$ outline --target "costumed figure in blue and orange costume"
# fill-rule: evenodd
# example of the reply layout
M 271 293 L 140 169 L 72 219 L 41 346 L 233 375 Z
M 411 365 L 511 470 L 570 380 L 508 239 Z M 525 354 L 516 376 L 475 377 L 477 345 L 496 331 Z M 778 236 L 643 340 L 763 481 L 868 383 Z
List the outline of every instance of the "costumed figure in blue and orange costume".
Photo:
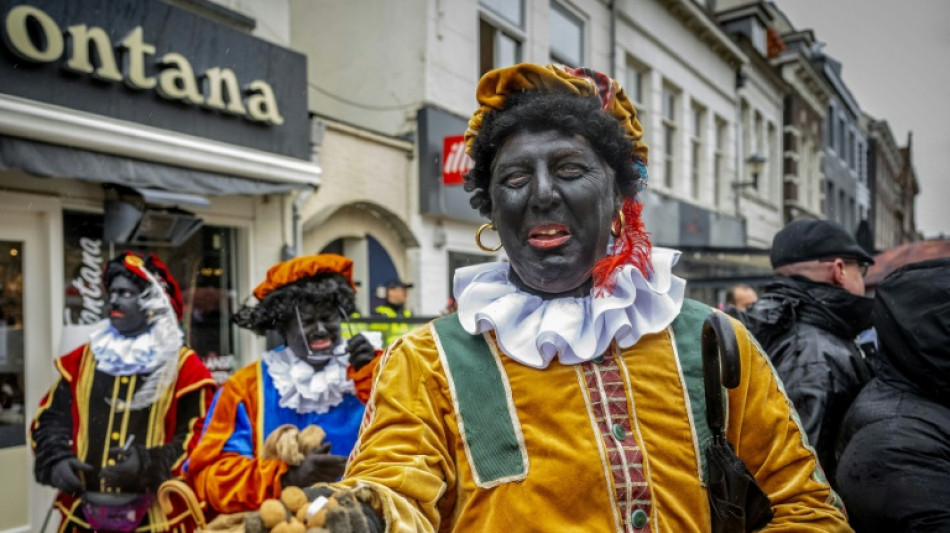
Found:
M 60 490 L 54 504 L 62 516 L 59 532 L 114 531 L 158 532 L 188 532 L 195 528 L 184 507 L 166 515 L 154 499 L 160 483 L 180 475 L 181 466 L 197 440 L 216 386 L 210 374 L 195 352 L 186 346 L 179 324 L 183 309 L 181 291 L 165 265 L 153 254 L 143 258 L 129 251 L 108 262 L 103 279 L 109 295 L 109 315 L 91 335 L 89 342 L 55 361 L 59 377 L 43 399 L 31 427 L 31 442 L 35 455 L 35 475 L 38 482 Z
M 238 371 L 224 384 L 214 402 L 203 437 L 188 461 L 188 478 L 198 497 L 219 513 L 236 513 L 259 508 L 264 500 L 278 497 L 285 486 L 306 487 L 318 482 L 338 480 L 344 470 L 346 458 L 355 444 L 378 354 L 365 336 L 358 334 L 345 341 L 341 334 L 341 322 L 355 310 L 355 286 L 352 279 L 353 261 L 337 254 L 320 254 L 287 260 L 270 268 L 266 280 L 253 291 L 259 305 L 241 307 L 234 322 L 261 335 L 277 331 L 284 338 L 284 344 L 263 354 L 262 359 Z M 307 454 L 299 464 L 291 465 L 279 458 L 265 458 L 264 448 L 269 436 L 289 425 L 301 430 L 316 424 L 325 432 L 324 446 Z

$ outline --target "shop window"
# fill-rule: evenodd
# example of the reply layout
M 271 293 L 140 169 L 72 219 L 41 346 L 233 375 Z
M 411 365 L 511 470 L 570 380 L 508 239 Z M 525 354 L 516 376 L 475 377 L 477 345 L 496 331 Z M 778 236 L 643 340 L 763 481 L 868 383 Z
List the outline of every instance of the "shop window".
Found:
M 25 422 L 26 418 L 24 388 L 23 296 L 23 279 L 22 270 L 23 242 L 0 241 L 0 448 L 25 445 Z
M 101 284 L 101 274 L 106 262 L 117 254 L 129 249 L 141 253 L 155 253 L 168 267 L 181 288 L 184 304 L 183 328 L 186 344 L 195 350 L 209 368 L 218 382 L 223 382 L 239 363 L 236 357 L 236 331 L 231 322 L 232 313 L 240 302 L 236 301 L 237 260 L 236 229 L 205 225 L 178 247 L 132 247 L 103 241 L 103 215 L 95 213 L 63 211 L 65 285 L 64 336 L 78 332 L 76 346 L 83 342 L 82 329 L 107 317 L 106 294 Z
M 562 5 L 552 1 L 550 13 L 550 56 L 552 61 L 573 67 L 583 66 L 584 60 L 584 49 L 583 45 L 584 35 L 584 24 L 582 20 Z
M 482 9 L 479 24 L 479 72 L 480 76 L 491 70 L 516 64 L 522 61 L 522 44 L 524 40 L 523 0 L 516 1 L 500 0 L 481 0 Z

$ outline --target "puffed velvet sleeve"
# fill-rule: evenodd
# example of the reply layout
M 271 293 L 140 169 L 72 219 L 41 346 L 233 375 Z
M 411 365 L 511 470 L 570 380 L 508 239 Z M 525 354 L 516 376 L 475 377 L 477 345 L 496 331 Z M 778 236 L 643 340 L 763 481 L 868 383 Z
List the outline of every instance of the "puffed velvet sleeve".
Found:
M 439 363 L 439 355 L 429 335 L 420 334 L 421 329 L 397 340 L 382 357 L 360 435 L 341 485 L 348 486 L 360 485 L 370 487 L 381 497 L 388 532 L 435 532 L 454 501 L 456 493 L 456 469 L 453 453 L 457 443 L 457 435 L 447 381 Z
M 280 478 L 287 470 L 287 464 L 277 459 L 264 460 L 260 458 L 257 418 L 258 409 L 257 402 L 259 384 L 256 378 L 259 364 L 254 364 L 238 372 L 223 385 L 214 401 L 205 425 L 205 431 L 189 459 L 187 478 L 201 500 L 205 501 L 218 512 L 231 513 L 257 509 L 264 500 L 278 496 L 282 488 Z
M 734 444 L 736 452 L 747 466 L 771 501 L 774 517 L 764 531 L 790 531 L 838 532 L 851 531 L 838 497 L 832 490 L 818 464 L 814 451 L 808 444 L 801 424 L 768 357 L 739 322 L 732 320 L 741 352 L 741 380 L 739 386 L 729 391 L 729 415 L 727 438 Z
M 74 431 L 74 401 L 71 384 L 79 372 L 87 346 L 83 345 L 55 361 L 55 365 L 59 374 L 56 381 L 41 401 L 30 428 L 30 443 L 35 455 L 34 470 L 36 481 L 41 484 L 49 485 L 53 466 L 63 459 L 76 456 L 73 445 Z

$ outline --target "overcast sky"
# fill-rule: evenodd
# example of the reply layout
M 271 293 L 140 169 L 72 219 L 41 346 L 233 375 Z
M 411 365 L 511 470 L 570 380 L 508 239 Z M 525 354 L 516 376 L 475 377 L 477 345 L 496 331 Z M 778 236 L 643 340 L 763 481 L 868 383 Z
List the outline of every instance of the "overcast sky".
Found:
M 825 52 L 843 63 L 843 79 L 863 110 L 874 117 L 888 121 L 896 142 L 906 145 L 908 131 L 913 131 L 913 158 L 921 191 L 917 198 L 917 227 L 926 237 L 942 233 L 950 237 L 950 0 L 775 0 L 797 29 L 814 29 L 817 40 L 826 43 Z

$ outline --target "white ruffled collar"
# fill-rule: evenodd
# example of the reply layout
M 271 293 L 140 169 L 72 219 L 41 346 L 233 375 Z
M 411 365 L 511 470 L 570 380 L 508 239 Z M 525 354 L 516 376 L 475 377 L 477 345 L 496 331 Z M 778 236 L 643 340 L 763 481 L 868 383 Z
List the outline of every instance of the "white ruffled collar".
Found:
M 147 331 L 135 337 L 124 337 L 112 326 L 108 319 L 102 321 L 101 326 L 90 335 L 90 347 L 96 361 L 96 369 L 114 376 L 127 376 L 135 374 L 150 374 L 170 360 L 176 360 L 183 343 L 183 334 L 171 318 L 155 321 Z
M 342 402 L 344 394 L 356 394 L 353 382 L 347 379 L 347 369 L 349 365 L 349 354 L 331 358 L 327 365 L 319 371 L 315 371 L 313 367 L 296 356 L 291 349 L 283 346 L 264 353 L 262 358 L 267 366 L 267 371 L 274 383 L 280 396 L 279 405 L 284 408 L 291 408 L 300 414 L 311 413 L 325 413 Z M 334 354 L 344 354 L 347 343 L 343 342 L 334 348 Z
M 458 317 L 463 328 L 470 334 L 480 334 L 493 329 L 502 352 L 519 363 L 536 368 L 546 368 L 555 357 L 564 365 L 582 363 L 604 353 L 614 339 L 622 349 L 633 346 L 643 335 L 657 333 L 667 327 L 679 313 L 684 298 L 685 280 L 672 274 L 672 267 L 679 258 L 680 251 L 654 247 L 652 256 L 653 274 L 648 281 L 634 266 L 628 265 L 615 274 L 616 285 L 611 294 L 598 297 L 544 299 L 518 289 L 508 278 L 510 264 L 505 262 L 480 264 L 456 270 L 454 282 L 454 292 L 458 305 Z

